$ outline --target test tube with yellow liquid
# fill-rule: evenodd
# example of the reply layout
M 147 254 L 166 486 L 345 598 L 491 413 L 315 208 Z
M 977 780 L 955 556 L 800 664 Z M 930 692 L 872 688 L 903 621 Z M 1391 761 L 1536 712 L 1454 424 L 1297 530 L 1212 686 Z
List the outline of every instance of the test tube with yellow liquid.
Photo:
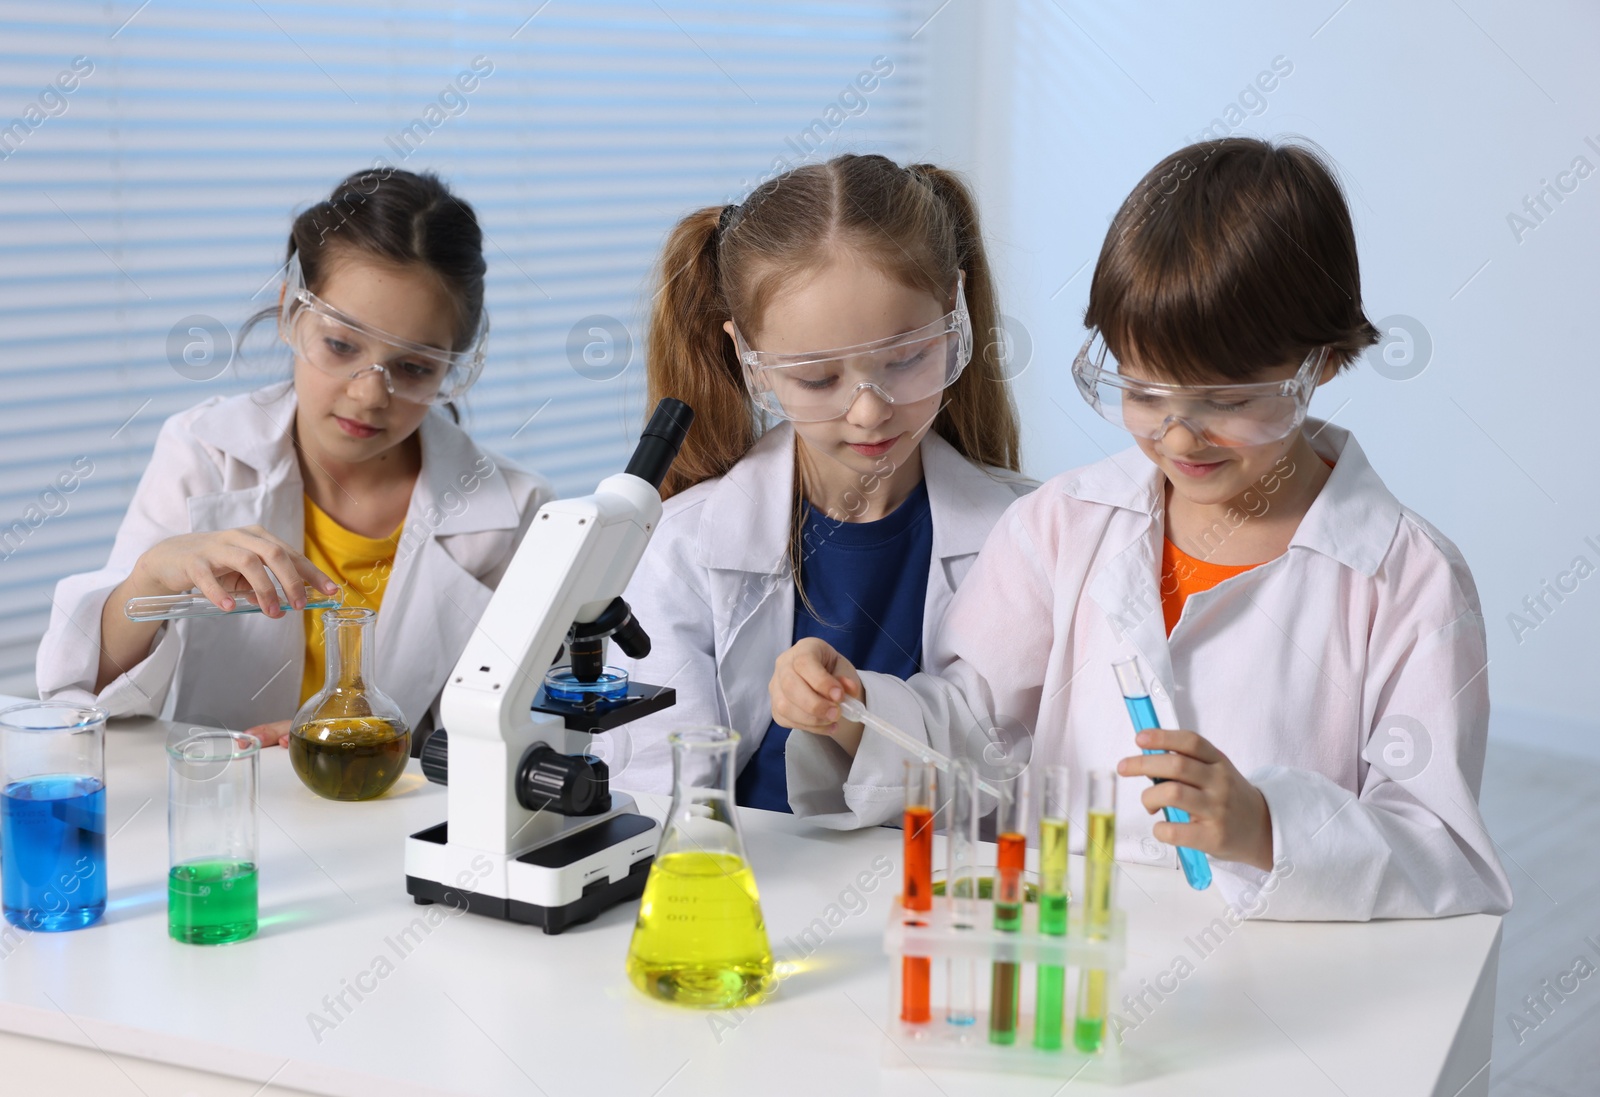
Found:
M 1091 940 L 1104 940 L 1109 936 L 1111 923 L 1115 836 L 1115 773 L 1098 769 L 1088 774 L 1088 810 L 1085 846 L 1085 883 L 1082 901 L 1085 936 Z M 1081 1052 L 1095 1054 L 1102 1048 L 1107 1008 L 1107 971 L 1087 968 L 1081 973 L 1074 1036 L 1075 1047 Z
M 1069 771 L 1066 766 L 1052 765 L 1045 768 L 1039 823 L 1039 874 L 1038 924 L 1041 935 L 1064 937 L 1067 931 L 1069 897 L 1067 888 L 1069 817 Z M 1059 1050 L 1063 1043 L 1063 1018 L 1066 972 L 1063 966 L 1042 963 L 1037 969 L 1034 1047 L 1045 1050 Z
M 773 960 L 755 881 L 746 855 L 734 799 L 734 767 L 739 735 L 726 727 L 683 729 L 669 736 L 674 760 L 674 792 L 663 835 L 645 887 L 627 961 L 628 978 L 645 994 L 664 1001 L 698 1008 L 724 1009 L 757 1003 L 772 984 Z M 693 776 L 709 771 L 718 776 L 710 787 L 695 786 Z

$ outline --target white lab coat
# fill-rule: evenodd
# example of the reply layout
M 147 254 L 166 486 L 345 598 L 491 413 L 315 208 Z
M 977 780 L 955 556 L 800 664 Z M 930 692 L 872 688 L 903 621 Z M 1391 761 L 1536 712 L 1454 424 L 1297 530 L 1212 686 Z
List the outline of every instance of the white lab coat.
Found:
M 768 684 L 777 657 L 792 644 L 795 592 L 788 564 L 795 440 L 792 426 L 782 422 L 765 432 L 745 457 L 721 477 L 702 482 L 666 501 L 662 519 L 624 597 L 652 640 L 652 653 L 642 660 L 627 660 L 612 648 L 614 659 L 637 680 L 676 689 L 676 705 L 625 726 L 612 750 L 613 780 L 622 788 L 668 794 L 672 786 L 671 750 L 665 738 L 674 729 L 715 724 L 731 727 L 741 735 L 737 766 L 741 769 L 758 748 L 772 721 Z M 924 651 L 990 530 L 1011 503 L 1037 485 L 1021 475 L 972 463 L 931 430 L 920 443 L 933 535 L 922 630 Z
M 208 400 L 166 421 L 103 569 L 66 578 L 56 588 L 52 618 L 37 655 L 39 696 L 93 700 L 114 716 L 169 714 L 172 719 L 236 728 L 292 717 L 299 705 L 306 626 L 321 627 L 314 615 L 291 613 L 277 620 L 254 614 L 169 622 L 161 629 L 149 655 L 95 694 L 102 606 L 145 549 L 170 536 L 259 524 L 289 545 L 303 550 L 304 488 L 292 436 L 296 399 L 291 382 L 282 382 L 252 393 Z M 397 703 L 412 728 L 425 731 L 437 717 L 431 709 L 533 515 L 553 494 L 546 480 L 483 450 L 441 412 L 433 411 L 419 425 L 422 462 L 375 628 L 376 685 Z
M 1137 448 L 1055 478 L 1015 505 L 997 527 L 950 609 L 927 663 L 939 676 L 863 675 L 869 708 L 942 750 L 1026 757 L 1035 776 L 1045 763 L 1072 767 L 1076 817 L 1081 819 L 1086 771 L 1108 769 L 1138 749 L 1110 663 L 1137 655 L 1164 727 L 1194 729 L 1217 746 L 1267 798 L 1278 870 L 1272 877 L 1243 864 L 1214 862 L 1217 891 L 1246 916 L 1352 920 L 1506 911 L 1511 891 L 1477 809 L 1489 713 L 1485 630 L 1472 575 L 1453 544 L 1392 496 L 1347 431 L 1313 422 L 1317 450 L 1337 464 L 1283 555 L 1190 598 L 1169 639 L 1157 587 L 1164 533 L 1163 479 Z M 830 739 L 793 736 L 787 758 L 831 778 L 794 806 L 825 825 L 844 827 L 881 823 L 902 809 L 901 752 L 869 731 L 852 762 Z M 1177 867 L 1176 852 L 1154 840 L 1139 781 L 1119 781 L 1117 858 Z

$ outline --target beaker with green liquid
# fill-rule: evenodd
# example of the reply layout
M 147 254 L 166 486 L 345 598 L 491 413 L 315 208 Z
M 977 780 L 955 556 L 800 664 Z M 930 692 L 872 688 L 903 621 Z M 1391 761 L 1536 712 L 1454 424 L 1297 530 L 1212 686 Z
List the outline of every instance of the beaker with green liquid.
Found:
M 774 964 L 756 886 L 746 855 L 734 798 L 734 768 L 739 735 L 726 727 L 684 728 L 669 737 L 674 761 L 674 792 L 664 832 L 647 881 L 627 961 L 628 978 L 644 993 L 664 1001 L 700 1008 L 725 1009 L 758 1002 L 770 984 Z M 716 779 L 703 788 L 692 781 L 709 773 Z
M 169 937 L 188 944 L 224 944 L 242 940 L 256 933 L 258 914 L 257 867 L 258 855 L 259 741 L 248 734 L 208 728 L 176 727 L 167 739 L 169 787 Z

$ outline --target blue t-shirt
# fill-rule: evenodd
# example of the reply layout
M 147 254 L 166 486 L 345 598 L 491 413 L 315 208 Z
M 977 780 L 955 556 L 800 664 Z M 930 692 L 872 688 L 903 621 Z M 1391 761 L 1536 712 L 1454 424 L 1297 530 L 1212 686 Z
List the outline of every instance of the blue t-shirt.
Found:
M 796 590 L 793 641 L 815 636 L 826 641 L 857 668 L 908 678 L 920 670 L 923 616 L 933 537 L 927 485 L 923 482 L 892 513 L 877 521 L 856 523 L 836 522 L 806 504 L 803 522 L 800 579 L 807 598 L 802 599 Z M 736 801 L 741 805 L 789 812 L 784 754 L 790 730 L 773 723 L 736 781 Z

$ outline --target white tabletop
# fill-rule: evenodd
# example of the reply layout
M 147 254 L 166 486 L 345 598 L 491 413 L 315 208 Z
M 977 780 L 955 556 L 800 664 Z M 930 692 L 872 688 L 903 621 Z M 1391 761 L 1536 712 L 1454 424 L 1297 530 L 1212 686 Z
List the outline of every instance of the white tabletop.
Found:
M 359 805 L 324 801 L 303 788 L 278 748 L 262 751 L 261 932 L 247 943 L 211 948 L 180 945 L 166 936 L 165 723 L 115 721 L 107 743 L 110 902 L 102 924 L 67 934 L 29 934 L 0 947 L 0 1030 L 173 1064 L 320 1094 L 725 1094 L 1056 1094 L 1066 1080 L 950 1071 L 922 1073 L 885 1047 L 889 962 L 881 950 L 884 922 L 898 876 L 893 873 L 764 1004 L 745 1014 L 708 1014 L 657 1004 L 634 991 L 623 973 L 634 912 L 632 903 L 558 936 L 473 915 L 449 916 L 407 952 L 389 943 L 425 912 L 404 893 L 403 837 L 444 819 L 445 795 L 412 767 L 389 797 Z M 1203 957 L 1188 943 L 1222 911 L 1215 893 L 1194 893 L 1178 872 L 1127 865 L 1118 884 L 1129 927 L 1129 963 L 1119 995 L 1189 959 L 1195 970 L 1127 1038 L 1126 1048 L 1156 1063 L 1154 1073 L 1118 1089 L 1125 1094 L 1417 1095 L 1486 1093 L 1489 1029 L 1500 920 L 1489 916 L 1363 924 L 1246 923 Z M 882 854 L 898 861 L 898 831 L 825 832 L 778 813 L 748 811 L 743 825 L 771 939 L 780 960 L 795 953 L 784 942 L 821 915 Z M 336 1027 L 315 1037 L 308 1019 L 383 956 L 393 968 Z M 82 1092 L 58 1077 L 54 1092 Z

